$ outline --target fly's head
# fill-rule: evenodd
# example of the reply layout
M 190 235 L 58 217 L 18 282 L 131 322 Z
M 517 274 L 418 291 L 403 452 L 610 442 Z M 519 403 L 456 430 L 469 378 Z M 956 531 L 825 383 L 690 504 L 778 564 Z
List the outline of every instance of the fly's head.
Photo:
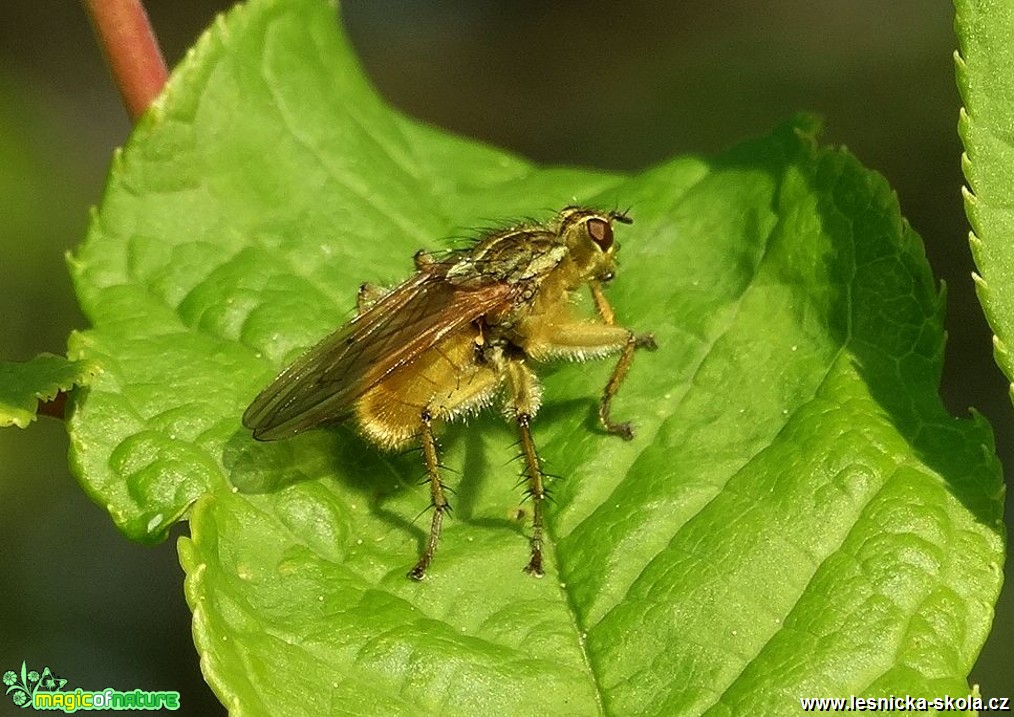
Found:
M 614 237 L 614 222 L 629 224 L 633 221 L 624 213 L 616 211 L 609 212 L 573 207 L 568 207 L 561 212 L 559 219 L 559 234 L 562 241 L 567 246 L 570 258 L 578 275 L 576 279 L 580 283 L 592 280 L 607 282 L 613 278 L 615 267 L 615 256 L 619 246 Z

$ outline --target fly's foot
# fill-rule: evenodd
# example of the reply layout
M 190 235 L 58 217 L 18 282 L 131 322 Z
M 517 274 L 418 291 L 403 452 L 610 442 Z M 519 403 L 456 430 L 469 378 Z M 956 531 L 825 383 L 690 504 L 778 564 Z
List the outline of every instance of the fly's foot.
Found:
M 658 349 L 658 346 L 652 333 L 646 333 L 640 335 L 635 338 L 635 347 L 638 349 L 642 349 L 650 351 L 654 351 Z
M 541 550 L 533 549 L 532 556 L 528 564 L 525 566 L 524 571 L 530 575 L 540 578 L 544 576 L 543 562 Z
M 633 439 L 635 434 L 632 425 L 628 422 L 624 422 L 622 423 L 607 423 L 604 427 L 608 433 L 618 436 L 625 441 L 629 441 Z
M 428 560 L 424 559 L 420 559 L 420 561 L 407 573 L 407 577 L 418 582 L 422 581 L 425 577 L 426 570 L 428 566 Z

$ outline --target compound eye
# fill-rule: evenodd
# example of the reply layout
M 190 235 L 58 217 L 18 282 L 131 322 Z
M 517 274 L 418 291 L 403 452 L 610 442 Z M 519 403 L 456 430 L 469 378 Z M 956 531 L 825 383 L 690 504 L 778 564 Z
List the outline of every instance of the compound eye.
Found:
M 612 227 L 609 222 L 598 218 L 590 218 L 587 223 L 588 233 L 601 250 L 606 251 L 612 246 L 614 240 Z

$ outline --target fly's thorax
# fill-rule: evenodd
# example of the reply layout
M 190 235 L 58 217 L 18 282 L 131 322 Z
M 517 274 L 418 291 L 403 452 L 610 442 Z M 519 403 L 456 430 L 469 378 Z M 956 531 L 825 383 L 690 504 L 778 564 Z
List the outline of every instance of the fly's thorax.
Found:
M 480 286 L 492 281 L 519 284 L 537 282 L 556 267 L 567 254 L 568 248 L 556 233 L 539 227 L 521 227 L 489 235 L 470 248 L 457 253 L 446 275 L 448 281 L 460 286 Z

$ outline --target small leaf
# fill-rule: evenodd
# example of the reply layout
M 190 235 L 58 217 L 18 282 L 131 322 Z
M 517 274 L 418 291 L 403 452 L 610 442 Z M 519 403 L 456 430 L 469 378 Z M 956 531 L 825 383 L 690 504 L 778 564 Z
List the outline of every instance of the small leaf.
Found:
M 633 177 L 539 166 L 407 120 L 382 103 L 365 82 L 328 4 L 311 0 L 256 0 L 229 13 L 200 41 L 114 163 L 107 193 L 72 267 L 79 296 L 95 327 L 75 340 L 75 350 L 106 367 L 70 419 L 73 461 L 85 486 L 129 536 L 154 541 L 187 514 L 191 533 L 179 543 L 197 644 L 209 682 L 234 714 L 789 714 L 804 696 L 965 694 L 967 674 L 984 640 L 1000 584 L 1003 551 L 1000 471 L 984 420 L 949 417 L 937 393 L 943 351 L 942 300 L 914 231 L 903 221 L 890 187 L 845 152 L 816 148 L 814 121 L 804 118 L 714 160 L 677 159 Z M 595 405 L 610 368 L 606 361 L 545 370 L 545 406 L 534 425 L 535 440 L 554 480 L 545 580 L 523 575 L 528 549 L 511 428 L 493 413 L 443 431 L 441 447 L 456 505 L 428 579 L 420 585 L 404 577 L 427 534 L 420 458 L 376 451 L 345 428 L 323 429 L 271 444 L 256 443 L 239 422 L 245 407 L 284 364 L 351 316 L 359 282 L 393 283 L 412 271 L 411 254 L 496 219 L 536 214 L 572 203 L 631 207 L 635 225 L 618 229 L 622 265 L 609 293 L 621 323 L 656 334 L 660 350 L 637 357 L 614 408 L 640 431 L 631 443 L 604 436 L 595 425 Z
M 0 362 L 0 427 L 15 425 L 23 429 L 35 420 L 39 401 L 52 401 L 59 392 L 68 392 L 75 386 L 86 386 L 99 371 L 98 364 L 92 360 L 71 361 L 64 357 L 48 354 L 42 354 L 26 362 Z
M 957 83 L 964 104 L 959 117 L 959 132 L 965 149 L 962 166 L 968 185 L 964 192 L 966 213 L 972 228 L 969 240 L 979 275 L 974 276 L 977 293 L 988 321 L 995 334 L 994 353 L 997 363 L 1009 380 L 1014 380 L 1014 292 L 1014 175 L 1014 52 L 1010 39 L 1014 34 L 1014 5 L 984 0 L 955 0 L 956 16 L 955 27 L 960 49 L 955 55 Z

